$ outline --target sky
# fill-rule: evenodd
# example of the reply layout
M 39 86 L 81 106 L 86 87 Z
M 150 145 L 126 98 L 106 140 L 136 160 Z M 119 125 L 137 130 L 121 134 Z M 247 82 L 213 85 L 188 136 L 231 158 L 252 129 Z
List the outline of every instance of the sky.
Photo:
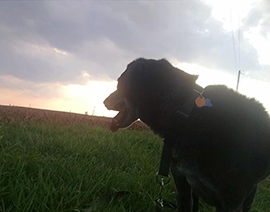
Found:
M 204 87 L 211 84 L 224 84 L 231 88 L 236 89 L 238 71 L 241 70 L 239 92 L 250 97 L 254 97 L 263 104 L 266 109 L 270 114 L 270 59 L 270 0 L 249 0 L 219 1 L 215 0 L 135 1 L 116 0 L 104 1 L 44 1 L 32 0 L 10 1 L 0 0 L 0 105 L 11 105 L 73 112 L 92 115 L 105 116 L 114 116 L 115 112 L 107 110 L 103 104 L 103 100 L 116 89 L 117 79 L 129 63 L 140 57 L 158 59 L 165 58 L 175 66 L 191 74 L 199 74 L 198 84 Z

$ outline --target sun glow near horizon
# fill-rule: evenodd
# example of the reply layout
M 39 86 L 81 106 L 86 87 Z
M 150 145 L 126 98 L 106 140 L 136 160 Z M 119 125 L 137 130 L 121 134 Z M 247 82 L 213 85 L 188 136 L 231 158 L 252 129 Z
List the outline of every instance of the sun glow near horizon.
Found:
M 78 84 L 60 85 L 55 83 L 47 84 L 39 84 L 33 83 L 30 85 L 36 87 L 36 93 L 26 88 L 30 83 L 29 81 L 25 81 L 9 76 L 5 76 L 0 79 L 8 82 L 19 89 L 0 88 L 0 92 L 5 94 L 0 97 L 1 104 L 6 105 L 11 105 L 44 109 L 72 112 L 76 113 L 93 115 L 111 117 L 115 116 L 118 112 L 109 110 L 104 106 L 103 102 L 110 94 L 116 90 L 117 81 L 99 81 L 89 80 L 84 84 Z M 220 70 L 208 69 L 195 64 L 181 63 L 176 60 L 172 60 L 172 64 L 182 70 L 190 74 L 199 75 L 199 77 L 196 83 L 203 87 L 214 84 L 223 84 L 235 90 L 237 81 L 237 73 L 233 74 L 226 73 Z M 253 79 L 246 74 L 241 76 L 239 88 L 239 92 L 249 97 L 253 97 L 262 103 L 270 114 L 270 98 L 266 98 L 265 91 L 270 91 L 270 82 Z M 43 95 L 49 91 L 49 94 Z
M 73 112 L 82 114 L 86 113 L 90 115 L 104 116 L 113 117 L 117 112 L 107 110 L 103 103 L 106 97 L 116 89 L 117 81 L 94 81 L 90 80 L 83 84 L 72 84 L 64 85 L 57 83 L 36 83 L 19 79 L 8 75 L 6 76 L 0 76 L 0 82 L 5 82 L 11 86 L 10 88 L 0 88 L 0 92 L 5 95 L 0 95 L 0 101 L 1 105 L 5 105 L 27 107 L 60 111 Z M 28 88 L 29 87 L 34 87 L 35 91 Z
M 84 85 L 73 84 L 71 85 L 63 86 L 63 92 L 65 96 L 65 98 L 72 104 L 68 106 L 73 108 L 74 112 L 84 113 L 86 112 L 90 115 L 106 116 L 110 117 L 115 115 L 116 113 L 117 112 L 107 110 L 103 103 L 103 102 L 107 96 L 109 96 L 112 92 L 116 90 L 117 81 L 88 81 L 88 83 Z

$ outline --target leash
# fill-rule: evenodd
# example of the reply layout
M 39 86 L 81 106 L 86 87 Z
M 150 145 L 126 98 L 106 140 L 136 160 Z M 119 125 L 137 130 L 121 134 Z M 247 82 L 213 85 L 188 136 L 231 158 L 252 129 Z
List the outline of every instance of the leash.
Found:
M 161 159 L 160 163 L 159 170 L 156 175 L 156 181 L 160 186 L 159 193 L 159 197 L 156 201 L 156 212 L 163 212 L 165 208 L 168 208 L 173 210 L 177 210 L 177 208 L 176 204 L 167 201 L 163 199 L 162 193 L 164 189 L 164 186 L 170 182 L 171 178 L 169 174 L 170 167 L 172 156 L 172 150 L 175 143 L 179 135 L 179 127 L 184 127 L 186 124 L 189 117 L 189 115 L 192 111 L 193 109 L 193 105 L 191 108 L 191 104 L 187 104 L 185 107 L 185 111 L 188 111 L 188 113 L 181 111 L 176 111 L 176 112 L 173 117 L 170 126 L 166 132 L 165 135 L 165 139 L 163 140 L 164 144 L 163 146 Z
M 176 112 L 173 117 L 170 126 L 167 130 L 165 134 L 165 139 L 163 140 L 164 144 L 163 146 L 161 159 L 158 174 L 165 177 L 169 177 L 169 173 L 170 165 L 172 157 L 172 149 L 177 139 L 180 134 L 179 132 L 179 128 L 185 127 L 188 119 L 190 115 L 186 113 L 181 111 L 176 111 Z M 189 108 L 190 112 L 192 111 L 193 107 Z
M 205 99 L 203 95 L 204 90 L 201 92 L 195 89 L 194 88 L 195 93 L 199 94 L 196 99 L 192 98 L 187 101 L 187 102 L 183 104 L 181 110 L 176 111 L 171 120 L 171 122 L 165 134 L 165 139 L 163 140 L 164 144 L 163 146 L 161 159 L 158 173 L 156 175 L 156 179 L 160 186 L 159 197 L 156 201 L 157 205 L 157 212 L 163 212 L 165 207 L 167 207 L 176 210 L 177 206 L 174 204 L 167 201 L 163 200 L 162 196 L 162 192 L 166 184 L 170 181 L 170 177 L 169 173 L 172 156 L 172 149 L 176 142 L 178 137 L 181 136 L 181 132 L 187 127 L 187 123 L 190 115 L 195 107 L 200 108 L 204 106 L 211 107 L 213 106 L 210 99 L 208 98 Z M 165 181 L 163 177 L 167 177 L 169 180 Z
M 159 198 L 155 200 L 156 204 L 156 212 L 163 212 L 165 208 L 168 208 L 174 210 L 174 211 L 177 210 L 177 205 L 168 201 L 164 200 L 162 195 L 163 189 L 164 191 L 164 186 L 169 183 L 171 179 L 169 175 L 165 181 L 165 178 L 160 175 L 157 172 L 156 177 L 156 182 L 160 185 L 159 194 Z

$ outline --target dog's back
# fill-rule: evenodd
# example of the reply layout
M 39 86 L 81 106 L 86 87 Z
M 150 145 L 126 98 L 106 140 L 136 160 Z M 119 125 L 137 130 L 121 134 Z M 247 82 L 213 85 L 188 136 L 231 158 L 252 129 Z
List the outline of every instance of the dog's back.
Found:
M 244 171 L 250 172 L 250 168 L 252 169 L 255 175 L 262 175 L 258 178 L 264 178 L 269 173 L 270 167 L 270 120 L 268 115 L 262 105 L 253 99 L 250 99 L 229 89 L 225 86 L 218 86 L 209 86 L 205 88 L 204 96 L 211 99 L 213 106 L 200 108 L 194 110 L 194 113 L 191 117 L 189 131 L 190 129 L 195 136 L 194 141 L 201 149 L 205 149 L 205 145 L 209 148 L 216 148 L 216 151 L 220 151 L 221 154 L 226 151 L 227 156 L 236 163 L 240 163 L 243 165 Z
M 177 161 L 178 170 L 184 174 L 196 193 L 212 205 L 216 205 L 222 202 L 230 209 L 242 204 L 245 200 L 256 188 L 257 183 L 264 179 L 270 173 L 270 120 L 268 115 L 261 104 L 255 101 L 233 91 L 225 86 L 209 86 L 205 88 L 204 94 L 205 98 L 211 99 L 212 107 L 195 108 L 191 114 L 185 135 L 179 139 L 178 143 L 174 156 Z M 221 208 L 226 206 L 219 206 Z

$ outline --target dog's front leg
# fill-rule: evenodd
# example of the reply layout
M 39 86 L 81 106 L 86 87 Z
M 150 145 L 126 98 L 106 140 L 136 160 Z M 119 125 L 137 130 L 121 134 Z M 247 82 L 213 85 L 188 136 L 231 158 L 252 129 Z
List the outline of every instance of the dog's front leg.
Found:
M 176 197 L 177 203 L 177 211 L 180 212 L 197 212 L 193 210 L 193 199 L 192 190 L 187 181 L 185 176 L 175 167 L 173 168 L 172 166 L 171 171 L 173 176 L 177 191 Z M 197 210 L 199 209 L 196 206 Z
M 199 210 L 199 197 L 193 193 L 192 194 L 193 204 L 193 208 L 192 212 L 198 212 Z

